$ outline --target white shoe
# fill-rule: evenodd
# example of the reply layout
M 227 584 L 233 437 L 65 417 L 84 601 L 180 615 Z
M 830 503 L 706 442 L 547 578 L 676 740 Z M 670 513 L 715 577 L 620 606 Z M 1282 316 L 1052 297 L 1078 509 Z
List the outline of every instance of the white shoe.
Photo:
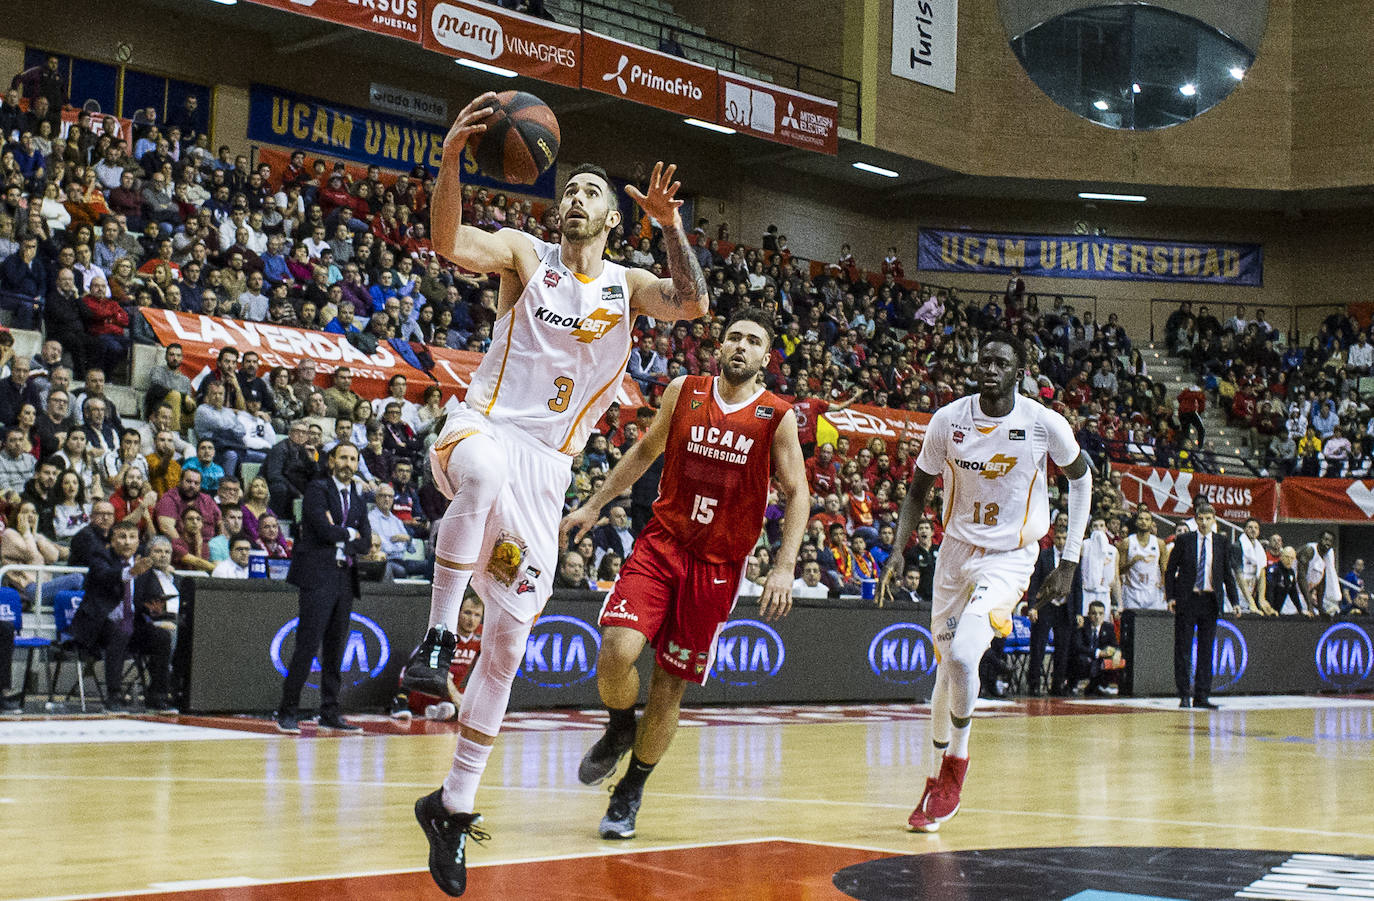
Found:
M 425 718 L 429 720 L 447 721 L 452 719 L 457 715 L 457 710 L 454 704 L 448 701 L 443 701 L 438 704 L 432 705 L 428 705 L 425 710 Z

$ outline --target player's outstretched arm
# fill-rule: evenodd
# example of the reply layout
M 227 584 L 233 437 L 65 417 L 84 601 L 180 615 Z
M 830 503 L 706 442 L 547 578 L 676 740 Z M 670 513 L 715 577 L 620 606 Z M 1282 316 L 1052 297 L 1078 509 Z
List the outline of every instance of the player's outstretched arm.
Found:
M 560 538 L 564 547 L 577 542 L 582 534 L 591 530 L 595 525 L 602 509 L 611 501 L 628 491 L 658 457 L 663 453 L 671 426 L 671 421 L 685 377 L 680 377 L 669 384 L 663 395 L 661 406 L 643 437 L 610 470 L 601 489 L 592 495 L 582 506 L 565 516 L 560 525 Z
M 917 467 L 906 497 L 900 510 L 892 552 L 884 568 L 876 595 L 877 606 L 883 607 L 890 596 L 893 586 L 899 579 L 904 567 L 904 551 L 924 511 L 927 498 L 934 484 L 936 476 L 925 472 Z
M 642 209 L 662 225 L 667 254 L 670 278 L 660 280 L 644 270 L 630 270 L 631 305 L 635 312 L 670 322 L 700 318 L 708 313 L 710 298 L 706 278 L 691 248 L 679 211 L 683 201 L 674 197 L 682 184 L 673 178 L 677 166 L 659 161 L 655 164 L 646 193 L 631 185 L 626 190 Z
M 810 499 L 804 459 L 800 445 L 795 411 L 789 410 L 773 436 L 772 453 L 774 473 L 779 483 L 779 494 L 785 505 L 780 545 L 760 599 L 760 611 L 764 621 L 772 621 L 787 615 L 792 605 L 792 587 L 796 562 L 810 512 Z
M 1033 606 L 1038 610 L 1053 599 L 1067 596 L 1071 589 L 1074 576 L 1079 564 L 1079 556 L 1091 509 L 1092 479 L 1087 457 L 1080 451 L 1078 457 L 1063 470 L 1070 483 L 1068 504 L 1069 510 L 1068 536 L 1060 562 L 1045 580 L 1033 601 Z
M 479 121 L 491 112 L 496 95 L 488 91 L 471 101 L 459 114 L 445 139 L 442 159 L 431 204 L 431 240 L 435 251 L 448 260 L 468 270 L 481 273 L 514 272 L 523 280 L 527 279 L 539 262 L 528 239 L 505 232 L 490 233 L 462 223 L 461 173 L 463 152 L 469 139 L 487 128 Z

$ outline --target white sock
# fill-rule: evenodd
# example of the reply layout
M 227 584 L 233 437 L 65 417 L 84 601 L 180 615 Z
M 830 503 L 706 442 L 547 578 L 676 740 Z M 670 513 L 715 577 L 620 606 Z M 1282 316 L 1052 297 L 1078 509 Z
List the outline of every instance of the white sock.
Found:
M 951 740 L 949 710 L 948 679 L 944 672 L 944 666 L 937 669 L 937 675 L 931 701 L 931 734 L 933 749 L 930 770 L 931 779 L 938 777 L 942 764 L 942 757 Z
M 471 569 L 456 570 L 440 564 L 436 564 L 433 577 L 429 626 L 443 625 L 448 631 L 456 633 L 456 629 L 464 595 L 473 574 Z
M 474 808 L 476 792 L 492 749 L 492 745 L 484 745 L 460 736 L 451 769 L 443 784 L 442 800 L 445 808 L 452 813 L 472 813 Z
M 954 721 L 955 717 L 951 714 L 952 739 L 947 754 L 952 757 L 966 759 L 969 755 L 968 751 L 972 717 L 963 718 L 963 726 Z

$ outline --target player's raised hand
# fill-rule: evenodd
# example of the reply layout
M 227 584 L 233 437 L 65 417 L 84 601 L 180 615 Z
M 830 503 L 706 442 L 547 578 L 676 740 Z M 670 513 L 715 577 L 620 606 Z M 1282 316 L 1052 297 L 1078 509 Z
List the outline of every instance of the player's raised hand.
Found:
M 760 598 L 760 613 L 765 622 L 776 621 L 786 616 L 792 607 L 792 581 L 789 571 L 784 572 L 775 568 L 765 582 L 763 592 Z
M 486 130 L 486 124 L 477 124 L 495 109 L 496 93 L 489 91 L 478 96 L 460 111 L 453 125 L 446 136 L 443 144 L 445 152 L 461 150 L 473 134 Z
M 598 520 L 599 508 L 589 504 L 585 504 L 563 517 L 560 526 L 560 546 L 565 548 L 570 547 L 578 541 L 582 534 L 590 532 L 595 526 Z
M 681 225 L 681 219 L 678 211 L 684 202 L 675 197 L 682 183 L 672 180 L 676 170 L 676 164 L 668 164 L 666 170 L 663 161 L 657 161 L 650 177 L 647 192 L 641 192 L 635 185 L 627 185 L 626 191 L 645 212 L 664 226 Z
M 900 576 L 904 566 L 904 557 L 894 546 L 894 551 L 889 557 L 883 570 L 875 595 L 876 607 L 884 607 L 891 594 L 895 583 Z

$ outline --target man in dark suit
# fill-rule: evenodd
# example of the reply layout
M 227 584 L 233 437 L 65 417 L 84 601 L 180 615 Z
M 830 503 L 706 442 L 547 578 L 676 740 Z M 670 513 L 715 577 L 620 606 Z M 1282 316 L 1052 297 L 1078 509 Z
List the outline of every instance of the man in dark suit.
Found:
M 1081 568 L 1076 570 L 1067 596 L 1053 599 L 1038 608 L 1032 603 L 1029 614 L 1032 621 L 1028 689 L 1031 694 L 1040 694 L 1044 655 L 1050 632 L 1054 634 L 1054 655 L 1052 676 L 1053 694 L 1059 696 L 1067 694 L 1068 669 L 1071 634 L 1075 627 L 1076 611 L 1081 609 L 1082 598 Z M 1051 546 L 1040 552 L 1029 585 L 1029 596 L 1035 600 L 1042 585 L 1058 567 L 1067 538 L 1067 525 L 1055 525 Z
M 1105 622 L 1105 605 L 1100 601 L 1091 601 L 1086 622 L 1073 633 L 1070 648 L 1070 683 L 1075 686 L 1082 680 L 1088 680 L 1086 693 L 1095 694 L 1115 693 L 1106 691 L 1107 684 L 1116 680 L 1120 669 L 1105 669 L 1105 661 L 1120 659 L 1114 627 Z
M 283 517 L 290 518 L 293 514 L 294 500 L 303 496 L 309 483 L 322 475 L 308 442 L 309 432 L 307 424 L 301 419 L 290 423 L 287 439 L 277 443 L 268 451 L 263 467 L 263 473 L 269 484 L 271 507 Z
M 109 546 L 112 528 L 115 523 L 116 513 L 113 504 L 107 500 L 99 500 L 92 506 L 89 523 L 76 533 L 71 539 L 68 566 L 89 566 L 94 558 Z
M 106 712 L 124 713 L 122 681 L 127 652 L 146 655 L 149 669 L 149 687 L 145 705 L 152 712 L 170 714 L 176 713 L 168 697 L 172 635 L 157 627 L 145 616 L 140 616 L 134 604 L 134 582 L 154 565 L 149 557 L 135 557 L 139 542 L 137 525 L 125 522 L 114 524 L 109 545 L 98 549 L 89 561 L 82 602 L 72 619 L 71 632 L 76 641 L 92 651 L 99 650 L 104 653 L 106 676 Z
M 338 732 L 358 732 L 362 729 L 343 720 L 339 711 L 342 657 L 350 631 L 353 601 L 360 593 L 356 558 L 371 551 L 371 535 L 365 503 L 352 484 L 360 462 L 357 448 L 351 442 L 339 442 L 327 458 L 331 476 L 313 481 L 306 488 L 298 537 L 294 546 L 287 581 L 299 588 L 299 619 L 294 652 L 290 662 L 276 719 L 278 730 L 294 735 L 300 732 L 298 708 L 300 695 L 318 651 L 321 665 L 321 702 L 319 727 Z
M 595 527 L 591 533 L 594 544 L 598 551 L 597 560 L 606 552 L 614 552 L 623 559 L 628 559 L 636 538 L 630 527 L 630 518 L 622 506 L 617 505 L 609 508 L 607 523 Z
M 1231 542 L 1228 536 L 1217 532 L 1215 512 L 1209 503 L 1203 502 L 1194 507 L 1197 530 L 1177 537 L 1165 572 L 1165 594 L 1169 609 L 1175 613 L 1174 670 L 1181 707 L 1217 708 L 1210 698 L 1213 669 L 1213 646 L 1218 618 L 1224 610 L 1227 596 L 1235 604 L 1240 597 L 1231 562 Z M 1197 656 L 1195 673 L 1192 664 L 1194 632 L 1196 636 Z

